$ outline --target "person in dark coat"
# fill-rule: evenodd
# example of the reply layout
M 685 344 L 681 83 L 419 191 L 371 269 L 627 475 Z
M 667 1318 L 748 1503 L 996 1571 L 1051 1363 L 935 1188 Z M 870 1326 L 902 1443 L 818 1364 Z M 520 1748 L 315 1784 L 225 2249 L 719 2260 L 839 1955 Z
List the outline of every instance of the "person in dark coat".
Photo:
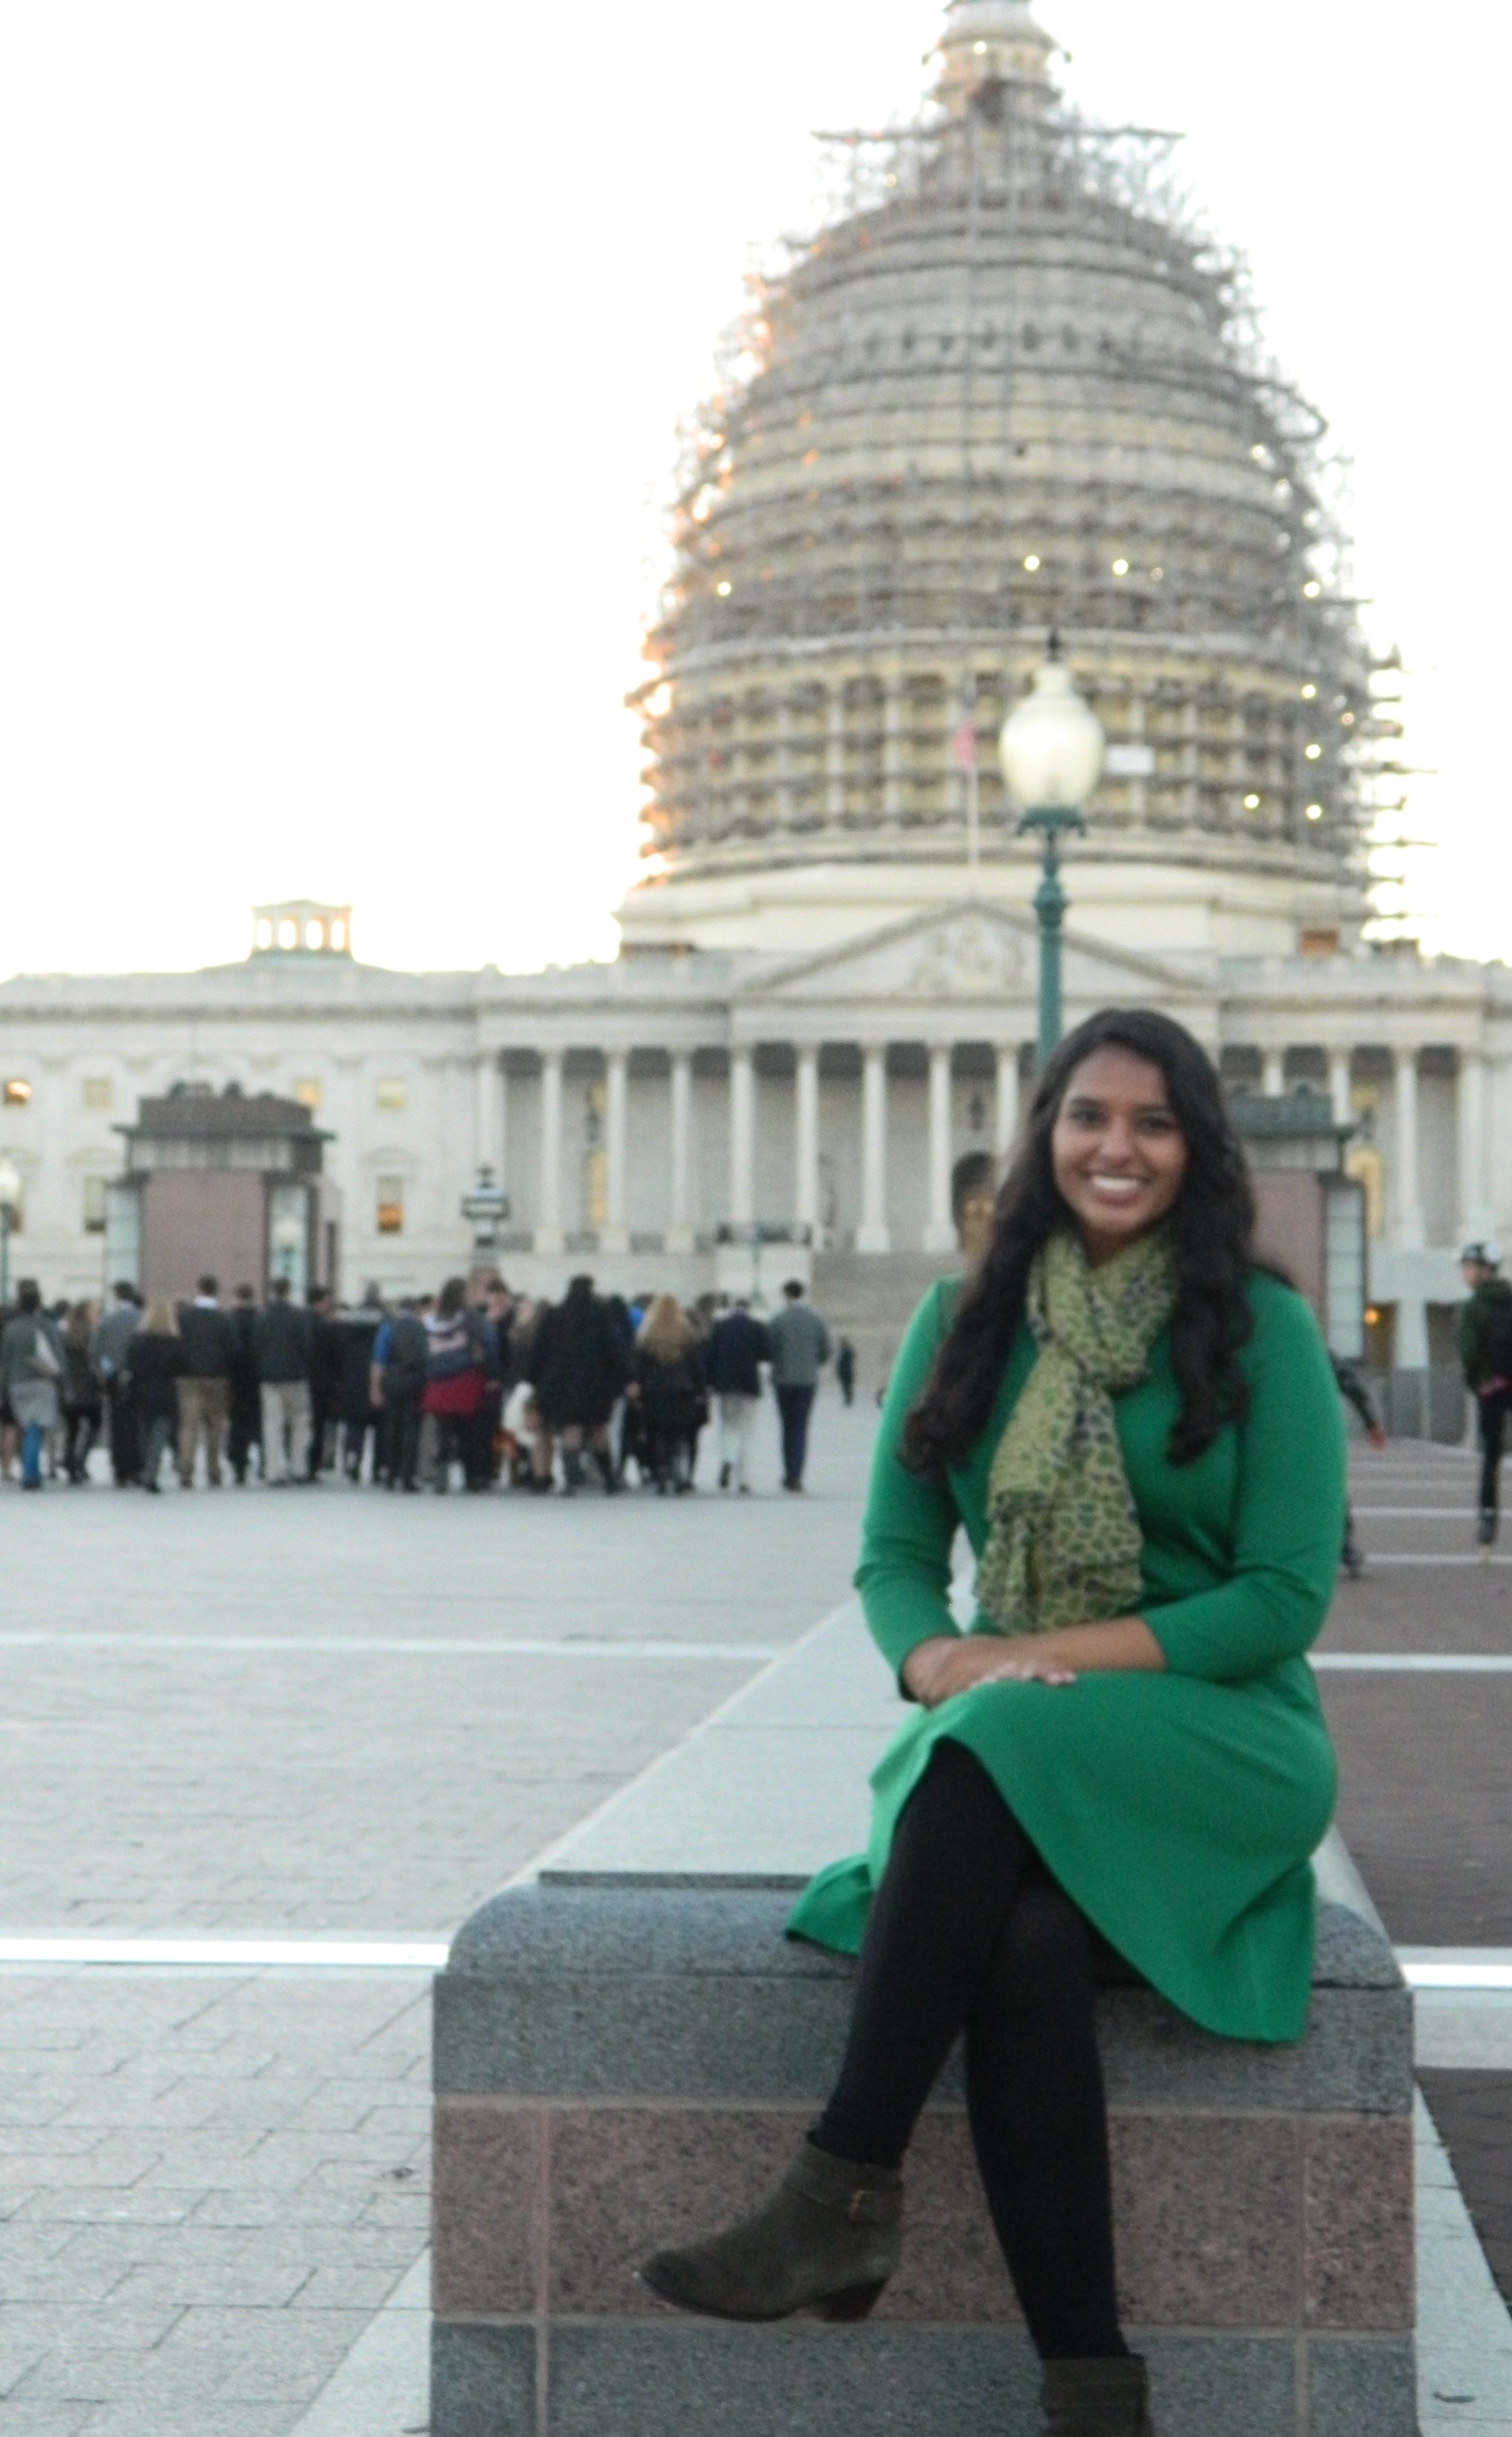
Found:
M 72 1306 L 62 1332 L 63 1373 L 61 1389 L 64 1433 L 64 1467 L 70 1483 L 82 1486 L 88 1481 L 87 1460 L 99 1429 L 102 1414 L 101 1386 L 91 1357 L 96 1309 L 82 1300 Z
M 335 1430 L 342 1414 L 343 1377 L 343 1348 L 330 1288 L 317 1285 L 308 1289 L 307 1300 L 310 1328 L 309 1379 L 310 1396 L 310 1429 L 305 1480 L 312 1484 L 335 1463 Z
M 1466 1246 L 1461 1255 L 1461 1274 L 1470 1293 L 1458 1317 L 1458 1347 L 1467 1386 L 1476 1398 L 1481 1455 L 1477 1541 L 1486 1551 L 1496 1540 L 1499 1523 L 1499 1475 L 1508 1413 L 1512 1411 L 1512 1286 L 1499 1274 L 1502 1257 L 1494 1246 L 1478 1241 Z
M 142 1449 L 141 1485 L 152 1494 L 159 1494 L 158 1475 L 164 1453 L 175 1444 L 178 1423 L 178 1381 L 184 1371 L 184 1350 L 173 1307 L 165 1298 L 151 1302 L 131 1341 L 128 1357 L 138 1442 Z
M 140 1467 L 140 1450 L 136 1436 L 134 1411 L 129 1383 L 128 1348 L 141 1317 L 141 1301 L 134 1287 L 126 1280 L 114 1285 L 111 1306 L 97 1322 L 91 1340 L 91 1357 L 107 1403 L 111 1462 L 115 1485 L 122 1487 L 134 1483 Z
M 722 1491 L 734 1484 L 739 1494 L 750 1494 L 749 1471 L 763 1387 L 760 1366 L 771 1359 L 767 1329 L 752 1313 L 745 1298 L 714 1321 L 706 1348 L 705 1374 L 709 1388 L 718 1399 L 720 1472 L 719 1484 Z
M 220 1487 L 221 1448 L 229 1413 L 229 1376 L 233 1340 L 228 1316 L 220 1308 L 218 1281 L 213 1274 L 200 1277 L 195 1300 L 178 1306 L 178 1322 L 184 1359 L 178 1389 L 179 1411 L 178 1465 L 181 1485 L 188 1489 L 193 1483 L 199 1441 L 202 1435 L 205 1444 L 207 1485 Z
M 343 1461 L 349 1481 L 360 1481 L 368 1433 L 374 1437 L 374 1478 L 380 1470 L 381 1402 L 374 1396 L 374 1347 L 385 1316 L 378 1285 L 368 1285 L 361 1305 L 343 1312 L 336 1323 L 341 1346 L 340 1415 L 343 1427 Z
M 703 1399 L 702 1347 L 697 1328 L 671 1293 L 655 1296 L 638 1332 L 633 1375 L 627 1393 L 639 1408 L 641 1464 L 659 1494 L 691 1492 L 700 1408 Z
M 267 1307 L 256 1317 L 253 1332 L 262 1413 L 262 1463 L 264 1481 L 269 1487 L 286 1485 L 294 1475 L 292 1466 L 307 1460 L 310 1439 L 311 1404 L 309 1384 L 313 1326 L 310 1311 L 291 1303 L 288 1277 L 276 1277 L 271 1282 Z
M 421 1425 L 421 1407 L 428 1377 L 429 1343 L 425 1324 L 419 1316 L 413 1297 L 400 1297 L 396 1314 L 381 1324 L 374 1343 L 372 1390 L 383 1411 L 382 1464 L 388 1489 L 415 1492 Z
M 252 1446 L 261 1445 L 261 1404 L 255 1341 L 256 1314 L 255 1291 L 249 1283 L 237 1287 L 233 1305 L 226 1316 L 230 1339 L 228 1458 L 237 1485 L 245 1485 Z
M 537 1324 L 532 1351 L 533 1384 L 539 1421 L 534 1458 L 536 1480 L 550 1482 L 554 1441 L 560 1437 L 566 1488 L 570 1493 L 583 1484 L 585 1445 L 591 1452 L 608 1491 L 618 1486 L 608 1445 L 608 1423 L 628 1378 L 629 1365 L 623 1338 L 606 1303 L 594 1294 L 591 1276 L 574 1276 L 562 1304 L 548 1308 Z

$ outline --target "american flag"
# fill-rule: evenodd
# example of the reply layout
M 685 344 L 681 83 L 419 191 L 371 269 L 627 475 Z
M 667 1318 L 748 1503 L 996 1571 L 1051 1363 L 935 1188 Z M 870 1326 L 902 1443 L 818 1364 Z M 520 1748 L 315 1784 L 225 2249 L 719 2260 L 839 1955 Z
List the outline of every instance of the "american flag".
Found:
M 969 772 L 976 767 L 976 728 L 974 714 L 966 714 L 960 721 L 954 735 L 954 748 L 957 761 L 962 771 Z

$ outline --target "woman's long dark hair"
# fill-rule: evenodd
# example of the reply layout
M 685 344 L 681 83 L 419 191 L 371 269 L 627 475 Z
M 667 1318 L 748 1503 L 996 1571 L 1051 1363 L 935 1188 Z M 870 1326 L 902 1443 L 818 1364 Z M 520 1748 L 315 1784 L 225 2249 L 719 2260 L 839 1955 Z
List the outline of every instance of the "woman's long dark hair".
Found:
M 1254 1200 L 1241 1148 L 1228 1117 L 1215 1070 L 1198 1042 L 1178 1023 L 1151 1009 L 1103 1009 L 1066 1037 L 1045 1069 L 1029 1111 L 1025 1139 L 999 1194 L 989 1252 L 963 1294 L 924 1391 L 905 1424 L 904 1459 L 910 1468 L 933 1478 L 961 1461 L 988 1423 L 1024 1310 L 1031 1259 L 1048 1236 L 1073 1221 L 1053 1177 L 1050 1136 L 1075 1070 L 1099 1049 L 1122 1048 L 1158 1067 L 1187 1148 L 1187 1168 L 1168 1223 L 1176 1258 L 1177 1300 L 1171 1323 L 1172 1366 L 1182 1403 L 1167 1446 L 1172 1464 L 1190 1463 L 1205 1451 L 1226 1422 L 1243 1418 L 1248 1395 L 1237 1358 L 1253 1328 L 1244 1285 L 1253 1262 Z

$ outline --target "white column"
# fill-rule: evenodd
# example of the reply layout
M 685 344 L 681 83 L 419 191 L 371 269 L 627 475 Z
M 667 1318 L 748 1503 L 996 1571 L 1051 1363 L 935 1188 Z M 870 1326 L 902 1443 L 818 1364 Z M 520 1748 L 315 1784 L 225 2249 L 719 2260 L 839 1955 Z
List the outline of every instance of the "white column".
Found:
M 1284 1051 L 1274 1047 L 1263 1050 L 1261 1092 L 1268 1096 L 1278 1096 L 1284 1092 Z
M 1347 1049 L 1330 1050 L 1328 1063 L 1329 1088 L 1334 1122 L 1340 1125 L 1352 1123 L 1354 1116 L 1351 1095 L 1351 1055 Z
M 928 1135 L 928 1219 L 923 1237 L 923 1250 L 933 1253 L 952 1251 L 956 1244 L 956 1232 L 952 1220 L 950 1184 L 951 1154 L 951 1050 L 949 1045 L 934 1044 L 929 1053 Z
M 996 1116 L 994 1148 L 999 1162 L 1007 1158 L 1012 1148 L 1018 1131 L 1019 1113 L 1019 1048 L 1017 1043 L 998 1045 L 996 1053 Z
M 674 1051 L 670 1061 L 671 1210 L 664 1241 L 668 1253 L 691 1253 L 694 1248 L 694 1233 L 692 1218 L 691 1116 L 692 1113 L 692 1056 L 688 1051 Z
M 753 1053 L 749 1045 L 732 1048 L 730 1059 L 730 1200 L 731 1223 L 747 1227 L 754 1222 L 754 1169 L 755 1084 Z
M 799 1225 L 817 1230 L 819 1218 L 818 1123 L 818 1047 L 801 1044 L 797 1051 L 795 1085 L 795 1138 L 796 1218 Z
M 501 1059 L 495 1080 L 494 1103 L 498 1119 L 496 1179 L 501 1190 L 508 1194 L 509 1079 L 507 1068 Z
M 1419 1249 L 1427 1239 L 1420 1200 L 1416 1050 L 1398 1046 L 1395 1051 L 1395 1161 L 1397 1190 L 1396 1198 L 1398 1241 L 1404 1250 Z
M 496 1146 L 496 1100 L 500 1071 L 499 1061 L 492 1052 L 483 1052 L 478 1055 L 475 1065 L 476 1119 L 475 1130 L 475 1155 L 478 1168 L 488 1167 L 498 1176 L 499 1157 Z
M 607 1161 L 606 1223 L 601 1237 L 601 1250 L 607 1253 L 624 1253 L 629 1250 L 626 1212 L 627 1050 L 618 1048 L 607 1051 L 606 1058 L 606 1140 Z
M 884 1253 L 890 1250 L 890 1236 L 887 1221 L 886 1148 L 887 1120 L 887 1078 L 885 1044 L 870 1044 L 864 1048 L 862 1103 L 862 1215 L 856 1236 L 856 1249 L 863 1253 Z
M 542 1052 L 540 1127 L 540 1184 L 537 1224 L 535 1233 L 535 1251 L 547 1254 L 559 1254 L 565 1250 L 561 1212 L 561 1173 L 563 1106 L 563 1053 L 557 1050 Z
M 1471 1050 L 1459 1053 L 1456 1085 L 1456 1113 L 1459 1229 L 1463 1240 L 1485 1239 L 1496 1232 L 1487 1183 L 1487 1064 L 1482 1052 Z

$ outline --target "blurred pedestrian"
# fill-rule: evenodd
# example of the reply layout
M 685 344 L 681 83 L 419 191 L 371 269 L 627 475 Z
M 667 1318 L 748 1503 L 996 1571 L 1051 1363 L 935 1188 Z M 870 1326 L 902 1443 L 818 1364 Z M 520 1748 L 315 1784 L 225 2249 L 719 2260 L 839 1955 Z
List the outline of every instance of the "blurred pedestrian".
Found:
M 342 1406 L 343 1376 L 343 1347 L 331 1289 L 317 1284 L 308 1289 L 310 1427 L 305 1478 L 308 1483 L 317 1483 L 323 1472 L 333 1467 L 336 1459 L 335 1437 Z
M 254 1324 L 254 1343 L 260 1394 L 263 1476 L 268 1487 L 287 1485 L 308 1460 L 310 1439 L 310 1400 L 309 1378 L 312 1327 L 309 1311 L 291 1303 L 289 1279 L 279 1276 L 271 1282 L 268 1304 Z
M 163 1457 L 175 1441 L 179 1413 L 177 1385 L 183 1370 L 184 1353 L 177 1318 L 170 1303 L 164 1297 L 150 1302 L 131 1341 L 129 1357 L 132 1392 L 137 1436 L 142 1451 L 140 1484 L 151 1494 L 159 1494 L 159 1473 Z
M 482 1441 L 487 1371 L 487 1345 L 483 1316 L 466 1304 L 466 1281 L 458 1275 L 445 1282 L 432 1315 L 425 1323 L 427 1344 L 426 1381 L 421 1402 L 423 1427 L 430 1444 L 429 1479 L 438 1495 L 448 1491 L 453 1456 L 461 1462 L 466 1488 L 475 1492 L 489 1486 L 488 1464 Z
M 112 1469 L 115 1485 L 123 1487 L 134 1482 L 140 1470 L 140 1451 L 127 1366 L 130 1342 L 139 1324 L 142 1309 L 136 1289 L 124 1279 L 114 1284 L 110 1308 L 101 1314 L 93 1331 L 91 1348 L 93 1362 L 106 1400 Z
M 1461 1275 L 1469 1291 L 1469 1299 L 1460 1309 L 1457 1342 L 1467 1385 L 1476 1399 L 1481 1457 L 1477 1541 L 1486 1551 L 1496 1540 L 1499 1523 L 1499 1475 L 1508 1411 L 1512 1409 L 1512 1285 L 1499 1275 L 1501 1256 L 1494 1245 L 1480 1240 L 1467 1245 L 1460 1255 Z
M 642 1469 L 654 1481 L 659 1494 L 691 1492 L 702 1386 L 699 1336 L 695 1324 L 669 1292 L 655 1295 L 637 1333 L 633 1373 L 626 1394 L 637 1402 Z
M 429 1341 L 413 1297 L 400 1297 L 396 1313 L 382 1323 L 375 1339 L 373 1390 L 383 1410 L 382 1462 L 387 1488 L 414 1493 L 421 1429 L 421 1405 L 427 1382 Z
M 1329 1351 L 1329 1359 L 1340 1394 L 1358 1414 L 1371 1446 L 1379 1449 L 1387 1446 L 1387 1435 L 1379 1419 L 1368 1388 L 1355 1365 Z M 1361 1580 L 1364 1569 L 1364 1558 L 1355 1534 L 1352 1503 L 1346 1499 L 1342 1563 L 1348 1579 Z
M 782 1305 L 767 1325 L 771 1355 L 771 1375 L 781 1415 L 784 1491 L 802 1491 L 811 1413 L 821 1366 L 830 1359 L 830 1337 L 823 1322 L 805 1301 L 802 1282 L 795 1278 L 784 1283 Z
M 256 1297 L 251 1283 L 237 1285 L 227 1320 L 231 1348 L 228 1385 L 229 1423 L 226 1452 L 237 1485 L 245 1485 L 252 1448 L 261 1443 L 261 1405 L 255 1345 Z
M 976 1267 L 991 1240 L 998 1187 L 996 1164 L 987 1151 L 977 1150 L 964 1154 L 954 1166 L 951 1178 L 952 1215 L 959 1246 L 968 1269 Z
M 0 1334 L 0 1386 L 21 1440 L 21 1486 L 28 1491 L 42 1489 L 42 1456 L 44 1440 L 57 1426 L 60 1411 L 60 1387 L 64 1368 L 62 1341 L 55 1323 L 43 1311 L 41 1292 L 35 1279 L 23 1279 L 18 1283 L 15 1310 Z
M 835 1356 L 836 1380 L 840 1389 L 844 1405 L 849 1409 L 853 1405 L 856 1375 L 856 1358 L 854 1346 L 847 1337 L 841 1337 L 838 1341 Z
M 623 1336 L 605 1302 L 594 1294 L 592 1276 L 579 1275 L 571 1280 L 563 1303 L 547 1308 L 537 1324 L 531 1357 L 536 1408 L 541 1421 L 534 1450 L 533 1471 L 536 1482 L 545 1488 L 551 1481 L 554 1443 L 559 1437 L 562 1448 L 565 1490 L 571 1495 L 584 1483 L 584 1447 L 590 1451 L 607 1491 L 618 1486 L 608 1445 L 607 1424 L 627 1382 L 629 1363 Z
M 719 1429 L 719 1485 L 722 1491 L 733 1485 L 738 1494 L 749 1494 L 751 1463 L 762 1392 L 761 1365 L 771 1358 L 767 1328 L 752 1314 L 747 1298 L 738 1298 L 733 1308 L 715 1319 L 709 1337 L 705 1367 L 709 1387 L 717 1400 Z
M 182 1487 L 193 1486 L 200 1438 L 204 1439 L 207 1486 L 221 1486 L 221 1451 L 229 1416 L 233 1339 L 229 1321 L 220 1306 L 218 1280 L 210 1273 L 200 1277 L 194 1301 L 180 1305 L 178 1318 L 184 1367 L 178 1382 L 178 1471 Z
M 62 1331 L 63 1373 L 61 1388 L 64 1437 L 63 1457 L 65 1473 L 72 1485 L 84 1485 L 88 1480 L 88 1459 L 99 1430 L 102 1415 L 102 1392 L 92 1356 L 97 1311 L 92 1304 L 82 1299 L 73 1305 Z
M 373 1475 L 378 1480 L 381 1471 L 382 1404 L 374 1394 L 374 1348 L 385 1317 L 378 1285 L 369 1283 L 360 1305 L 340 1313 L 337 1324 L 341 1345 L 340 1411 L 343 1429 L 343 1462 L 348 1480 L 360 1481 L 369 1434 L 373 1440 Z

